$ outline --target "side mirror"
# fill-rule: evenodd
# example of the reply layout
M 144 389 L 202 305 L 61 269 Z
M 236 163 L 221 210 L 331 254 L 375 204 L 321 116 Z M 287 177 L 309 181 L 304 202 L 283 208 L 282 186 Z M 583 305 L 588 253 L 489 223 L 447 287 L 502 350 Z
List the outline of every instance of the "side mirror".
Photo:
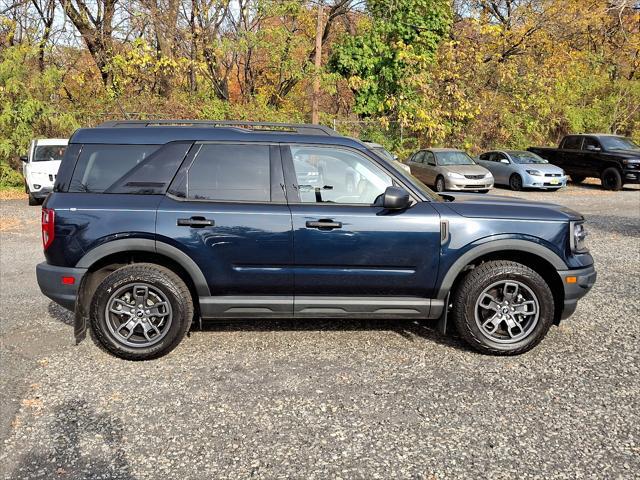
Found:
M 588 145 L 587 144 L 586 149 L 590 151 L 594 151 L 596 152 L 601 151 L 601 148 L 593 145 Z
M 391 210 L 399 210 L 404 209 L 409 207 L 410 203 L 410 198 L 409 193 L 405 190 L 398 187 L 391 186 L 387 187 L 383 195 L 383 208 Z
M 399 159 L 398 155 L 394 154 L 393 156 L 393 160 L 394 160 L 398 161 L 398 157 Z
M 502 158 L 501 160 L 500 158 L 500 163 L 508 164 L 510 163 L 508 159 Z
M 20 155 L 20 160 L 25 163 L 29 162 L 28 161 L 28 156 L 24 155 L 22 155 L 21 157 Z

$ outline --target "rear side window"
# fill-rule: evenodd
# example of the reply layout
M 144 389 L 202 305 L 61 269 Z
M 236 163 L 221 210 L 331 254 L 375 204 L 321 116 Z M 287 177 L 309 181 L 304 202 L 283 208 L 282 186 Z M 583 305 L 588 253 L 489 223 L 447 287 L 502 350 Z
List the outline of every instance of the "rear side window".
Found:
M 199 200 L 269 202 L 271 198 L 270 191 L 270 151 L 268 145 L 241 145 L 219 144 L 203 144 L 187 172 L 186 193 L 187 198 Z
M 160 147 L 160 145 L 127 145 L 85 144 L 82 149 L 73 174 L 68 191 L 74 192 L 103 193 Z
M 565 138 L 562 149 L 567 149 L 578 150 L 581 148 L 582 138 L 583 137 L 575 136 L 570 136 Z

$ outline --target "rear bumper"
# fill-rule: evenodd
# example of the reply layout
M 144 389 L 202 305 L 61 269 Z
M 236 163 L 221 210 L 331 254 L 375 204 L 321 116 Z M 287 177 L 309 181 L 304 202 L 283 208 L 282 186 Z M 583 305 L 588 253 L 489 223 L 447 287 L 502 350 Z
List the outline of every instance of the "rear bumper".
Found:
M 39 190 L 30 190 L 30 192 L 31 196 L 37 199 L 44 199 L 48 194 L 52 192 L 52 187 L 43 187 Z
M 588 293 L 595 283 L 597 276 L 594 265 L 585 268 L 574 270 L 559 271 L 560 276 L 564 287 L 564 303 L 562 312 L 560 318 L 565 319 L 572 315 L 576 309 L 578 301 Z M 576 277 L 576 283 L 567 283 L 567 277 Z
M 36 265 L 36 273 L 38 284 L 43 294 L 58 304 L 69 310 L 74 311 L 77 292 L 83 277 L 87 270 L 84 268 L 73 268 L 53 266 L 44 262 Z M 63 283 L 63 277 L 68 278 L 74 278 L 73 283 Z

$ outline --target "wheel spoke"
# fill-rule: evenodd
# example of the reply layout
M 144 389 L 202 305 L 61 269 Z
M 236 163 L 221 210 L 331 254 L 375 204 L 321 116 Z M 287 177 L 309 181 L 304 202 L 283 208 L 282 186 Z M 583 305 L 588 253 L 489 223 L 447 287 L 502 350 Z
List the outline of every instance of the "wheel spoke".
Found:
M 503 296 L 504 300 L 511 302 L 517 297 L 519 290 L 519 286 L 517 283 L 509 282 L 505 282 L 503 289 Z
M 169 315 L 169 306 L 168 302 L 164 302 L 159 302 L 150 307 L 149 306 L 150 313 L 151 311 L 150 316 L 159 317 L 163 317 Z M 160 310 L 163 306 L 164 308 L 164 312 L 160 311 Z
M 149 288 L 145 285 L 136 285 L 133 289 L 134 298 L 135 298 L 137 306 L 141 308 L 146 305 L 149 295 Z
M 124 338 L 128 340 L 132 335 L 138 322 L 136 319 L 131 318 L 129 320 L 118 327 L 117 332 L 120 335 Z M 125 327 L 129 333 L 126 335 L 122 335 L 122 331 Z
M 497 313 L 485 321 L 482 325 L 482 326 L 488 333 L 493 334 L 498 328 L 502 320 L 501 316 Z M 490 329 L 486 327 L 490 324 L 494 328 Z
M 535 301 L 531 300 L 529 301 L 525 301 L 521 303 L 514 306 L 514 314 L 528 316 L 537 314 L 537 305 Z
M 505 321 L 507 325 L 507 331 L 510 337 L 513 338 L 523 333 L 523 330 L 519 323 L 516 322 L 511 316 L 507 316 Z M 517 332 L 514 333 L 514 329 L 517 329 Z
M 496 312 L 500 311 L 500 307 L 498 301 L 493 296 L 488 293 L 486 293 L 481 297 L 480 302 L 480 306 L 483 308 L 492 310 Z
M 145 338 L 150 341 L 155 337 L 149 336 L 149 332 L 153 330 L 155 331 L 156 335 L 160 334 L 159 330 L 149 322 L 142 322 L 141 324 Z

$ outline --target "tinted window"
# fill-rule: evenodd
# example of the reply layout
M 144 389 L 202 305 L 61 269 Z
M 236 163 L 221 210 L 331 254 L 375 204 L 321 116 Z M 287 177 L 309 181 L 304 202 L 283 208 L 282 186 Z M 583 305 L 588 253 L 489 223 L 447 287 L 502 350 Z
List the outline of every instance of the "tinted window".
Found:
M 66 145 L 47 145 L 45 146 L 37 146 L 35 149 L 33 158 L 31 160 L 32 162 L 49 161 L 60 161 L 63 157 L 66 149 Z
M 580 148 L 582 141 L 582 137 L 576 136 L 570 136 L 565 138 L 563 145 L 563 149 L 580 149 Z
M 510 155 L 513 161 L 518 164 L 545 164 L 549 162 L 532 152 L 524 151 L 517 151 L 515 152 L 510 152 Z
M 81 192 L 102 193 L 161 146 L 157 145 L 108 145 L 84 144 L 74 171 L 69 189 L 70 192 Z
M 479 154 L 479 159 L 484 160 L 490 160 L 491 153 L 484 153 L 480 155 Z
M 582 145 L 582 149 L 585 150 L 591 150 L 597 148 L 601 148 L 600 144 L 595 138 L 589 137 L 585 137 Z
M 640 149 L 640 146 L 634 142 L 629 138 L 617 136 L 604 136 L 599 139 L 607 150 L 636 150 Z
M 373 204 L 377 197 L 383 193 L 387 187 L 393 184 L 391 177 L 383 171 L 373 162 L 367 158 L 350 151 L 333 148 L 292 146 L 291 150 L 298 186 L 298 191 L 302 202 L 313 203 Z
M 187 197 L 194 199 L 224 201 L 251 201 L 266 202 L 270 201 L 270 165 L 269 146 L 263 145 L 244 145 L 204 144 L 200 149 L 187 173 Z
M 192 144 L 191 142 L 184 143 L 180 142 L 167 144 L 139 163 L 104 192 L 107 193 L 136 194 L 164 194 L 168 186 L 185 156 Z

